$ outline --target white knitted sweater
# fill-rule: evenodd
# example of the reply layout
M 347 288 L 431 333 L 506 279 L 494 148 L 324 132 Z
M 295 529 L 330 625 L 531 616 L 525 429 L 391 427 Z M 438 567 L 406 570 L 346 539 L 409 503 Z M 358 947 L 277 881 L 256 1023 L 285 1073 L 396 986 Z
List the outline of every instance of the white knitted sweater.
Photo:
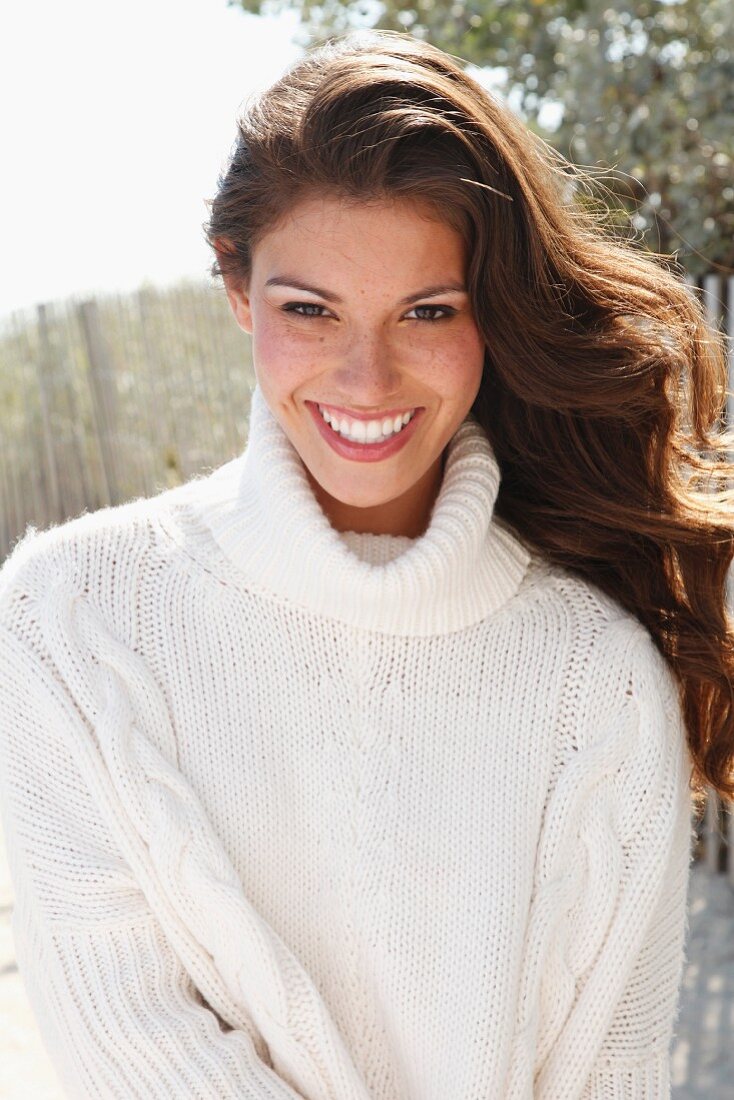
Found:
M 674 680 L 646 630 L 597 588 L 548 565 L 492 514 L 500 473 L 484 431 L 469 415 L 451 441 L 440 492 L 426 534 L 417 539 L 335 532 L 321 511 L 297 455 L 256 388 L 244 455 L 180 487 L 25 535 L 0 572 L 0 795 L 16 901 L 13 927 L 19 965 L 46 1046 L 69 1097 L 154 1100 L 658 1100 L 669 1095 L 669 1059 L 687 931 L 686 899 L 692 835 L 688 785 L 690 762 Z

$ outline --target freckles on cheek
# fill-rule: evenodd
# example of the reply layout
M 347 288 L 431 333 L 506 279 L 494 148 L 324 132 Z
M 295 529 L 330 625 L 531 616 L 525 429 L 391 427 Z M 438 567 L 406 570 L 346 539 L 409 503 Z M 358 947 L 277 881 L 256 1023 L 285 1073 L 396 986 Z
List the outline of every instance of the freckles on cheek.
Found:
M 275 363 L 280 361 L 287 362 L 299 353 L 299 342 L 296 335 L 286 326 L 272 321 L 262 323 L 255 327 L 253 341 L 253 345 L 260 360 Z
M 470 331 L 460 338 L 456 346 L 459 352 L 458 358 L 462 359 L 464 364 L 475 363 L 483 364 L 486 347 L 484 340 L 480 334 L 474 331 Z
M 319 356 L 320 345 L 312 340 L 304 340 L 301 334 L 295 333 L 277 325 L 262 325 L 256 331 L 252 344 L 254 364 L 265 384 L 272 391 L 278 391 L 284 396 L 297 390 L 312 378 L 323 361 Z
M 484 342 L 472 333 L 457 333 L 450 339 L 438 346 L 414 349 L 416 362 L 424 370 L 428 369 L 432 373 L 439 374 L 443 377 L 464 377 L 480 369 L 483 364 L 485 348 Z

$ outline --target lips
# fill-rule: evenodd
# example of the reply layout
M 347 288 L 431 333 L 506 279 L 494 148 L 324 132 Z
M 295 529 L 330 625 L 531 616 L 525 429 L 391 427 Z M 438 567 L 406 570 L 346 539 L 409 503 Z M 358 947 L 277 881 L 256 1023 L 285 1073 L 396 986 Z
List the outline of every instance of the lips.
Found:
M 326 441 L 334 452 L 342 457 L 353 461 L 366 462 L 379 461 L 390 457 L 406 446 L 415 432 L 425 410 L 419 406 L 405 426 L 381 442 L 353 442 L 343 437 L 325 421 L 316 402 L 307 401 L 306 403 L 321 437 Z

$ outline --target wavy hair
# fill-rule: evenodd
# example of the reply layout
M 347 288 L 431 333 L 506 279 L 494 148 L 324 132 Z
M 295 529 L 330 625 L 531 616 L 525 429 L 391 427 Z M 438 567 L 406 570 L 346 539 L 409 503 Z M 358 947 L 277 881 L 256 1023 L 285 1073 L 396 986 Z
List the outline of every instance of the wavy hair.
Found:
M 707 784 L 728 799 L 734 797 L 734 623 L 727 607 L 727 579 L 734 548 L 734 434 L 724 430 L 727 372 L 723 336 L 708 326 L 700 303 L 664 256 L 647 253 L 611 228 L 592 196 L 592 177 L 553 150 L 463 70 L 460 60 L 423 41 L 397 32 L 367 31 L 332 39 L 293 64 L 271 87 L 246 102 L 227 169 L 221 174 L 204 231 L 217 256 L 211 273 L 247 282 L 254 245 L 298 202 L 316 192 L 355 201 L 398 198 L 427 200 L 468 244 L 468 285 L 474 316 L 486 344 L 482 383 L 472 410 L 489 437 L 502 473 L 495 509 L 530 547 L 604 590 L 642 622 L 676 676 L 693 764 L 691 787 L 700 809 Z

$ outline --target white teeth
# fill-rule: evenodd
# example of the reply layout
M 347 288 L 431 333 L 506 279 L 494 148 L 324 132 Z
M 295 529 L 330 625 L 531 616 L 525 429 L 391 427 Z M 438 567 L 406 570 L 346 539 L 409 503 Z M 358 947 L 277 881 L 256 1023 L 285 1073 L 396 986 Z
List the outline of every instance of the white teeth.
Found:
M 333 415 L 326 409 L 318 406 L 320 412 L 325 421 L 336 431 L 345 438 L 353 442 L 364 443 L 382 442 L 402 429 L 413 417 L 415 410 L 409 410 L 404 413 L 394 417 L 387 417 L 382 420 L 361 421 Z

